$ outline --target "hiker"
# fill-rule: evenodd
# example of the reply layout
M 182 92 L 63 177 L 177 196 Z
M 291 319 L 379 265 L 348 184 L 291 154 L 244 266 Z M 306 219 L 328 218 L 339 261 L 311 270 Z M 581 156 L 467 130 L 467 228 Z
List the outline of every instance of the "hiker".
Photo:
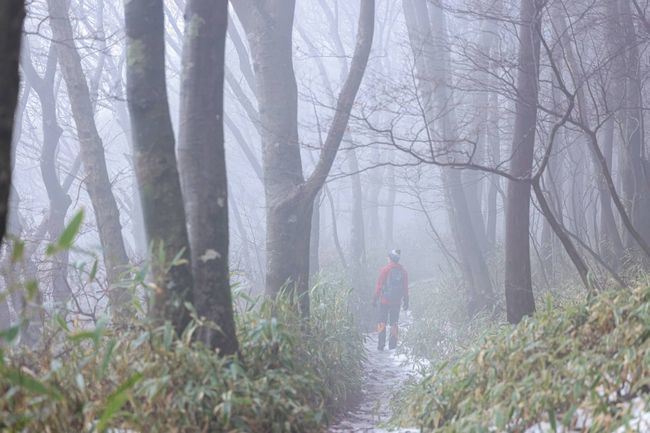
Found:
M 391 250 L 388 255 L 388 264 L 381 269 L 379 277 L 376 284 L 373 302 L 374 307 L 379 301 L 379 315 L 377 328 L 378 336 L 378 349 L 383 350 L 385 345 L 386 337 L 386 328 L 387 322 L 390 326 L 389 349 L 394 349 L 397 344 L 399 312 L 403 301 L 404 310 L 408 309 L 409 302 L 408 283 L 408 275 L 406 271 L 399 263 L 401 254 L 401 250 Z

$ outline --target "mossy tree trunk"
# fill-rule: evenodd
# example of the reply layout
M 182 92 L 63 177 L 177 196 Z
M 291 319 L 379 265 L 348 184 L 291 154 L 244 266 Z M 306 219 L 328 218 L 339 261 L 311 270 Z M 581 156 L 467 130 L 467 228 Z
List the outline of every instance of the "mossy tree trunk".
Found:
M 216 324 L 219 329 L 203 328 L 199 337 L 209 346 L 218 349 L 221 354 L 234 354 L 238 352 L 238 343 L 235 332 L 228 260 L 229 255 L 228 192 L 224 142 L 224 123 L 223 102 L 225 43 L 228 18 L 228 0 L 188 0 L 185 12 L 185 32 L 182 63 L 179 159 L 182 185 L 188 218 L 194 280 L 194 296 L 198 313 Z
M 179 334 L 191 319 L 183 303 L 192 301 L 192 290 L 193 284 L 190 261 L 190 252 L 182 194 L 175 152 L 175 141 L 170 117 L 165 78 L 164 17 L 162 0 L 140 0 L 127 2 L 125 8 L 127 43 L 127 94 L 135 161 L 135 170 L 139 188 L 147 240 L 153 253 L 151 259 L 155 261 L 160 248 L 164 251 L 165 260 L 170 261 L 177 255 L 181 260 L 167 272 L 162 263 L 155 263 L 154 274 L 157 286 L 151 311 L 152 315 L 161 320 L 170 320 Z

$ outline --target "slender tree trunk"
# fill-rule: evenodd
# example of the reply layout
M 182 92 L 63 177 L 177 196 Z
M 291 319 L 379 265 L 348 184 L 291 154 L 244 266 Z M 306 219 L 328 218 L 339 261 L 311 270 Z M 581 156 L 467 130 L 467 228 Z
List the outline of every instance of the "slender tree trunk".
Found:
M 370 251 L 375 251 L 384 245 L 381 239 L 382 232 L 379 214 L 379 199 L 384 183 L 385 167 L 378 167 L 368 172 L 367 179 L 368 182 L 366 198 L 367 207 L 363 213 L 367 220 L 364 224 L 367 230 L 368 238 L 367 246 Z M 374 162 L 378 164 L 381 163 L 379 152 L 376 152 L 376 159 Z
M 423 0 L 404 0 L 403 4 L 409 37 L 415 57 L 418 76 L 418 86 L 426 111 L 425 115 L 428 131 L 433 131 L 431 123 L 436 122 L 445 147 L 439 150 L 454 155 L 458 128 L 452 95 L 448 85 L 448 65 L 449 59 L 444 47 L 447 40 L 444 11 L 438 5 L 429 5 Z M 494 299 L 490 275 L 482 252 L 479 248 L 463 184 L 459 170 L 444 168 L 442 175 L 449 211 L 449 219 L 456 246 L 461 259 L 461 267 L 463 271 L 467 293 L 467 302 L 468 312 L 471 317 L 480 310 L 491 307 Z
M 125 320 L 129 314 L 129 296 L 127 290 L 115 286 L 128 264 L 128 259 L 121 230 L 119 210 L 113 193 L 105 159 L 103 144 L 98 132 L 93 115 L 94 111 L 89 89 L 81 62 L 81 58 L 75 47 L 73 30 L 68 13 L 70 3 L 66 0 L 48 0 L 51 27 L 63 78 L 65 82 L 80 145 L 80 152 L 85 170 L 85 182 L 92 204 L 97 223 L 107 275 L 110 284 L 109 297 L 114 319 Z
M 126 64 L 126 50 L 123 50 L 118 68 L 113 58 L 107 55 L 106 64 L 106 70 L 109 75 L 112 84 L 110 90 L 112 96 L 111 101 L 111 108 L 115 116 L 115 119 L 120 128 L 124 133 L 130 151 L 129 162 L 134 173 L 136 172 L 133 139 L 124 86 L 122 81 L 124 65 Z M 134 178 L 130 186 L 132 195 L 129 205 L 129 214 L 131 221 L 130 231 L 134 240 L 134 253 L 138 259 L 146 258 L 148 253 L 147 249 L 146 230 L 144 226 L 143 214 L 137 180 Z
M 363 217 L 363 194 L 361 186 L 361 180 L 358 174 L 359 170 L 359 166 L 356 154 L 353 150 L 348 153 L 349 157 L 349 168 L 351 173 L 358 173 L 350 176 L 352 195 L 352 219 L 350 239 L 350 251 L 349 260 L 351 274 L 354 287 L 358 290 L 365 287 L 365 279 L 367 272 L 367 261 L 365 235 L 365 231 Z M 370 293 L 369 296 L 364 299 L 370 299 Z
M 598 182 L 598 188 L 600 203 L 600 221 L 601 239 L 599 243 L 599 250 L 605 261 L 609 265 L 615 270 L 619 270 L 624 253 L 624 248 L 616 223 L 615 217 L 612 209 L 611 196 L 604 178 L 601 173 Z M 609 119 L 604 128 L 603 154 L 607 162 L 608 168 L 612 166 L 613 141 L 614 131 L 614 119 Z M 600 167 L 595 160 L 596 171 L 600 171 Z
M 611 204 L 611 197 L 597 157 L 593 150 L 593 146 L 587 143 L 597 181 L 597 188 L 600 205 L 600 221 L 601 241 L 598 243 L 606 261 L 613 269 L 618 269 L 624 253 L 624 247 L 617 228 Z M 579 82 L 577 88 L 577 98 L 580 122 L 588 124 L 587 102 L 583 87 L 581 83 L 584 79 L 580 74 L 580 69 L 573 44 L 568 37 L 562 36 L 564 51 L 570 67 Z M 603 152 L 609 166 L 611 166 L 614 126 L 613 119 L 609 119 L 604 128 L 604 147 Z M 566 19 L 558 8 L 553 8 L 554 14 L 554 20 L 558 26 L 558 32 L 562 35 L 568 35 Z M 575 235 L 582 235 L 578 229 L 586 227 L 586 218 L 577 219 L 577 214 L 584 215 L 584 211 L 580 209 L 574 212 L 576 226 Z M 574 157 L 581 161 L 582 155 L 579 151 L 574 153 Z M 592 139 L 586 135 L 587 140 Z
M 261 275 L 263 271 L 254 260 L 250 252 L 251 243 L 246 226 L 237 202 L 234 198 L 230 185 L 229 190 L 229 202 L 238 232 L 241 239 L 242 247 L 242 252 L 247 267 L 246 271 L 253 288 L 253 293 L 258 294 L 261 286 Z
M 395 169 L 392 165 L 387 167 L 386 171 L 388 196 L 385 210 L 384 239 L 385 250 L 387 251 L 391 249 L 395 243 L 394 238 L 394 218 L 395 212 L 396 190 Z
M 12 137 L 15 111 L 18 102 L 19 84 L 19 68 L 22 31 L 25 14 L 24 0 L 3 0 L 0 4 L 0 60 L 0 95 L 0 243 L 4 236 L 7 225 L 9 198 L 11 187 L 11 172 Z
M 163 250 L 166 262 L 177 256 L 180 260 L 166 272 L 165 263 L 154 263 L 154 277 L 157 285 L 150 314 L 159 320 L 170 320 L 178 333 L 182 332 L 190 320 L 189 313 L 183 303 L 192 301 L 192 277 L 189 259 L 190 253 L 183 202 L 174 146 L 174 138 L 168 104 L 165 79 L 164 20 L 162 0 L 128 1 L 125 6 L 125 22 L 127 38 L 127 94 L 135 161 L 136 176 L 139 187 L 147 241 L 152 251 L 151 261 L 156 260 L 159 251 Z
M 481 310 L 492 306 L 494 299 L 491 277 L 484 256 L 484 250 L 486 243 L 482 215 L 473 210 L 464 185 L 462 174 L 459 170 L 447 169 L 447 173 L 443 175 L 451 200 L 454 217 L 452 224 L 457 224 L 457 235 L 463 251 L 463 256 L 467 263 L 473 276 L 474 282 L 470 287 L 470 295 L 468 301 L 468 311 L 471 317 Z M 441 125 L 442 137 L 446 144 L 446 149 L 452 156 L 457 150 L 454 143 L 459 141 L 457 136 L 459 128 L 457 119 L 453 94 L 450 84 L 450 76 L 449 72 L 450 62 L 449 54 L 445 47 L 449 44 L 444 4 L 439 5 L 433 4 L 428 5 L 428 16 L 433 37 L 431 66 L 433 66 L 434 79 L 437 85 L 434 92 L 435 98 L 439 103 L 438 113 L 445 113 L 440 121 Z M 479 227 L 481 234 L 477 234 L 477 227 Z M 473 199 L 478 201 L 478 196 Z
M 194 280 L 194 296 L 198 313 L 216 324 L 219 330 L 202 329 L 200 337 L 208 346 L 219 349 L 221 354 L 228 355 L 237 353 L 239 349 L 235 329 L 229 273 L 228 256 L 229 250 L 228 195 L 223 123 L 223 94 L 225 45 L 228 17 L 228 0 L 188 0 L 185 13 L 185 37 L 183 51 L 183 68 L 181 84 L 181 102 L 179 152 L 180 172 L 188 218 Z
M 631 207 L 630 215 L 637 230 L 647 243 L 650 243 L 650 184 L 645 167 L 646 160 L 644 139 L 643 98 L 642 80 L 640 68 L 641 57 L 639 51 L 634 21 L 630 5 L 630 0 L 620 0 L 620 16 L 625 45 L 626 59 L 626 73 L 625 90 L 626 94 L 625 119 L 625 145 L 627 159 L 631 170 L 630 180 L 628 180 L 626 198 Z
M 531 177 L 534 154 L 538 93 L 538 80 L 540 49 L 541 6 L 543 2 L 539 0 L 521 0 L 521 20 L 519 36 L 519 73 L 517 79 L 517 91 L 516 110 L 510 171 L 513 176 L 524 179 Z M 535 310 L 535 303 L 532 289 L 529 233 L 530 217 L 531 186 L 529 182 L 512 182 L 508 184 L 506 212 L 506 222 L 505 245 L 506 249 L 505 284 L 507 318 L 510 323 L 518 323 L 524 316 L 532 314 Z
M 345 270 L 349 270 L 349 266 L 345 257 L 341 244 L 338 233 L 337 219 L 337 215 L 333 198 L 331 192 L 326 184 L 323 189 L 325 192 L 329 204 L 332 223 L 332 234 L 334 245 L 340 260 L 341 264 Z
M 488 166 L 496 166 L 499 162 L 500 155 L 498 126 L 499 122 L 498 92 L 479 89 L 476 99 L 477 134 L 479 155 L 483 155 Z M 486 213 L 485 222 L 482 213 L 477 214 L 480 218 L 475 223 L 475 227 L 479 236 L 484 238 L 478 242 L 484 242 L 484 254 L 495 249 L 496 240 L 497 197 L 500 178 L 498 175 L 486 176 L 486 173 L 476 172 L 478 184 L 485 183 L 482 179 L 487 178 L 487 193 L 485 199 L 485 207 Z M 484 57 L 481 61 L 480 77 L 483 82 L 492 84 L 496 80 L 492 75 L 495 68 L 493 59 L 498 57 L 497 51 L 499 38 L 496 20 L 487 18 L 483 21 L 478 46 Z M 501 13 L 503 9 L 502 0 L 493 3 L 492 8 L 495 14 Z
M 43 142 L 40 158 L 40 170 L 49 200 L 48 228 L 49 240 L 53 244 L 64 230 L 66 216 L 72 201 L 57 174 L 57 151 L 63 130 L 59 125 L 56 110 L 55 84 L 54 80 L 57 64 L 57 57 L 54 44 L 50 44 L 46 68 L 42 79 L 38 74 L 33 66 L 30 53 L 26 52 L 23 58 L 23 69 L 25 77 L 37 94 L 41 105 Z M 52 296 L 55 304 L 64 318 L 66 313 L 66 305 L 72 295 L 67 280 L 67 272 L 69 257 L 69 251 L 65 250 L 57 253 L 53 258 L 52 269 Z
M 314 201 L 314 205 L 312 213 L 310 245 L 310 257 L 309 261 L 310 265 L 310 273 L 311 281 L 310 285 L 314 285 L 313 277 L 320 272 L 320 262 L 319 257 L 320 239 L 321 217 L 320 207 L 321 209 L 321 203 L 322 189 L 317 195 Z
M 501 187 L 501 177 L 497 175 L 493 175 L 489 177 L 490 181 L 487 199 L 487 210 L 486 233 L 488 245 L 493 252 L 496 247 L 498 211 L 498 194 Z M 498 93 L 492 92 L 489 97 L 488 119 L 487 134 L 489 145 L 490 163 L 494 166 L 500 162 L 501 156 L 499 128 L 499 116 Z
M 589 290 L 591 290 L 591 286 L 588 280 L 588 269 L 584 261 L 578 252 L 570 238 L 563 227 L 554 216 L 550 206 L 545 198 L 538 179 L 534 179 L 532 185 L 536 197 L 541 207 L 542 213 L 562 243 L 566 251 L 579 274 L 584 286 Z

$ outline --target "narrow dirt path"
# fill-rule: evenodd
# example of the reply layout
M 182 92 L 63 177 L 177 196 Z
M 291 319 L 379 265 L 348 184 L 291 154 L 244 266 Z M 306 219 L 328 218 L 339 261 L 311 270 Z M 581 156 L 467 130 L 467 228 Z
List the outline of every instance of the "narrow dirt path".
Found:
M 368 358 L 365 366 L 364 381 L 360 403 L 329 429 L 329 433 L 336 433 L 386 432 L 387 430 L 378 427 L 389 419 L 391 415 L 390 403 L 393 395 L 404 383 L 409 377 L 416 374 L 412 367 L 407 363 L 405 357 L 397 355 L 395 350 L 377 351 L 377 337 L 376 333 L 367 334 L 365 344 Z M 399 321 L 402 328 L 409 325 L 410 315 L 404 317 Z M 416 433 L 418 429 L 400 429 L 395 431 L 403 433 Z

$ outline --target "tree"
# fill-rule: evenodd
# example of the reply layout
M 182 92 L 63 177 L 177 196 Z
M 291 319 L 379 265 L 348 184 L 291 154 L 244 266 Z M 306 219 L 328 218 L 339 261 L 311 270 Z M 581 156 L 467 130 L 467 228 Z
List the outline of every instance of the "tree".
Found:
M 132 129 L 136 176 L 139 187 L 147 240 L 155 258 L 161 249 L 167 262 L 178 256 L 179 262 L 167 272 L 162 263 L 156 263 L 154 274 L 157 285 L 151 312 L 154 317 L 171 321 L 179 334 L 191 319 L 183 303 L 192 301 L 193 284 L 190 261 L 190 252 L 182 194 L 174 147 L 175 143 L 166 91 L 164 59 L 164 17 L 162 0 L 128 1 L 125 6 L 125 22 L 127 38 L 127 96 Z
M 621 74 L 616 78 L 624 80 L 624 103 L 623 107 L 624 133 L 622 159 L 623 192 L 629 214 L 635 227 L 646 243 L 650 243 L 650 219 L 648 215 L 650 211 L 650 180 L 647 175 L 648 161 L 645 155 L 643 108 L 643 102 L 642 79 L 640 75 L 640 69 L 641 55 L 639 51 L 639 45 L 630 4 L 631 0 L 618 0 L 619 9 L 615 12 L 615 5 L 609 6 L 615 14 L 608 19 L 619 21 L 618 33 L 622 43 L 618 48 L 621 52 L 615 60 L 620 63 Z M 634 248 L 634 242 L 631 236 L 627 236 L 626 247 Z M 612 34 L 611 36 L 615 45 L 616 40 Z
M 40 170 L 49 200 L 49 213 L 47 219 L 47 226 L 50 242 L 54 243 L 60 235 L 64 229 L 66 216 L 72 201 L 67 192 L 66 183 L 60 181 L 57 172 L 57 152 L 63 131 L 58 122 L 56 107 L 55 86 L 55 78 L 58 61 L 54 44 L 50 44 L 46 65 L 43 77 L 39 76 L 33 64 L 29 45 L 27 44 L 23 58 L 22 69 L 25 77 L 38 96 L 41 109 L 43 142 L 41 150 Z M 70 287 L 67 282 L 67 271 L 69 255 L 69 250 L 59 251 L 55 256 L 52 271 L 53 276 L 52 293 L 54 302 L 65 317 L 65 306 L 71 295 Z
M 223 101 L 225 44 L 228 15 L 228 0 L 188 0 L 185 13 L 185 32 L 181 86 L 181 100 L 179 154 L 181 178 L 188 219 L 194 281 L 194 296 L 198 313 L 216 324 L 219 329 L 202 328 L 200 337 L 208 346 L 219 348 L 221 354 L 233 354 L 238 352 L 238 344 L 235 333 L 228 263 L 229 234 L 228 215 L 228 191 L 224 145 L 223 115 Z
M 7 222 L 12 169 L 11 165 L 12 141 L 14 116 L 18 98 L 19 86 L 19 64 L 23 22 L 25 15 L 24 0 L 3 0 L 0 6 L 0 59 L 0 82 L 4 84 L 0 88 L 0 242 L 3 238 L 7 227 Z
M 537 116 L 538 96 L 538 81 L 540 50 L 541 14 L 544 0 L 522 0 L 520 16 L 519 49 L 515 122 L 512 146 L 512 157 L 510 167 L 510 175 L 523 180 L 532 176 Z M 505 286 L 507 318 L 510 323 L 518 323 L 524 316 L 532 314 L 535 310 L 535 305 L 532 287 L 530 253 L 530 216 L 531 184 L 525 181 L 519 182 L 510 181 L 507 190 L 505 242 Z
M 265 188 L 267 237 L 266 241 L 267 259 L 266 293 L 274 297 L 287 283 L 293 293 L 300 296 L 300 308 L 304 316 L 309 316 L 308 282 L 309 278 L 309 241 L 314 199 L 324 184 L 341 142 L 355 98 L 365 71 L 372 43 L 374 28 L 375 0 L 362 0 L 356 46 L 349 73 L 338 99 L 335 114 L 319 159 L 311 176 L 306 180 L 302 170 L 297 123 L 297 90 L 292 61 L 292 36 L 295 0 L 237 0 L 233 3 L 247 35 L 252 53 L 261 123 Z
M 94 111 L 89 88 L 82 66 L 80 55 L 75 46 L 73 31 L 68 12 L 70 3 L 66 0 L 47 0 L 50 17 L 50 24 L 62 74 L 65 82 L 80 145 L 80 153 L 85 172 L 84 181 L 90 197 L 97 224 L 108 280 L 111 285 L 109 296 L 114 319 L 125 319 L 128 315 L 128 293 L 125 289 L 115 286 L 129 262 L 123 240 L 119 209 L 112 191 L 105 158 L 103 143 L 93 116 Z
M 445 48 L 447 38 L 444 12 L 441 7 L 427 4 L 425 0 L 403 0 L 403 7 L 410 43 L 415 59 L 415 68 L 418 75 L 417 80 L 418 92 L 422 102 L 427 134 L 431 144 L 441 142 L 443 146 L 436 151 L 451 156 L 458 151 L 456 143 L 460 141 L 458 135 L 458 126 L 448 73 L 448 54 Z M 494 297 L 489 272 L 474 229 L 476 223 L 472 218 L 460 171 L 445 166 L 442 176 L 448 207 L 450 226 L 459 255 L 467 292 L 467 301 L 468 313 L 471 317 L 481 310 L 492 305 Z M 439 130 L 440 138 L 434 136 L 434 125 Z

